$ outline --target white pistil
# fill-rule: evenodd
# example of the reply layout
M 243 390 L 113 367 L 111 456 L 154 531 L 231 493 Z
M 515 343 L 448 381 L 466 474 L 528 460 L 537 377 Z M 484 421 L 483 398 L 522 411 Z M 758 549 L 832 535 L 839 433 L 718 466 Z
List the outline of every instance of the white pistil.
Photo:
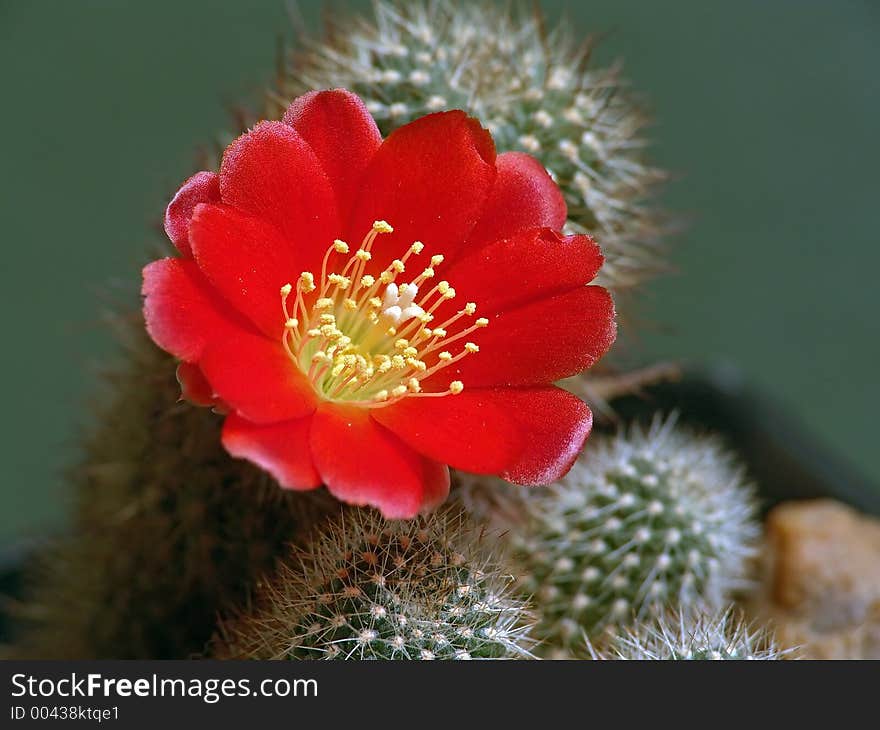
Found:
M 396 326 L 411 319 L 420 317 L 425 314 L 424 310 L 413 302 L 418 293 L 418 286 L 414 284 L 405 284 L 399 287 L 393 282 L 387 285 L 383 301 L 383 310 L 382 314 Z

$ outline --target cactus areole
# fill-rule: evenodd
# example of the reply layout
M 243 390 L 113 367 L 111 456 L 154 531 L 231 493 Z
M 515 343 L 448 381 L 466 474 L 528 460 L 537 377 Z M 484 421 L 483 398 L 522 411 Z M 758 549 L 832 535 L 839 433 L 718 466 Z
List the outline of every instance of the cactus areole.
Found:
M 179 377 L 186 399 L 226 413 L 222 442 L 231 455 L 258 463 L 288 489 L 311 489 L 323 484 L 343 502 L 377 507 L 388 517 L 408 518 L 445 500 L 449 488 L 448 466 L 524 484 L 545 484 L 564 475 L 592 428 L 588 406 L 552 383 L 590 367 L 615 341 L 614 305 L 605 289 L 590 284 L 604 259 L 588 236 L 561 234 L 567 211 L 562 195 L 540 163 L 524 153 L 497 154 L 490 134 L 461 110 L 431 114 L 401 127 L 384 140 L 360 98 L 344 90 L 312 92 L 294 101 L 280 122 L 262 122 L 228 146 L 218 172 L 199 172 L 184 183 L 167 208 L 165 228 L 180 255 L 151 263 L 144 269 L 145 324 L 156 344 L 180 359 Z

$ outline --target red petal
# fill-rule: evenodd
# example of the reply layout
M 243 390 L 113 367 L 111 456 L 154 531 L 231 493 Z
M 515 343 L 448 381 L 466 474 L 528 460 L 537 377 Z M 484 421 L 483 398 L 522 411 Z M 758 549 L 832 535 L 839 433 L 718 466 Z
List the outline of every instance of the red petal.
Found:
M 225 420 L 222 436 L 222 442 L 227 451 L 234 457 L 248 460 L 271 474 L 284 488 L 298 490 L 312 489 L 320 486 L 321 480 L 312 462 L 309 442 L 310 418 L 306 418 L 267 425 L 257 425 L 233 414 Z
M 440 322 L 462 308 L 464 302 L 476 302 L 478 316 L 489 316 L 503 310 L 518 307 L 540 297 L 548 297 L 581 287 L 594 278 L 604 259 L 598 247 L 587 235 L 565 236 L 548 229 L 531 229 L 520 233 L 508 240 L 492 243 L 463 257 L 453 265 L 445 275 L 456 290 L 458 296 L 438 309 L 435 322 Z
M 211 386 L 198 366 L 191 363 L 182 362 L 178 365 L 176 373 L 177 379 L 181 387 L 181 398 L 197 406 L 212 407 L 218 403 Z
M 570 393 L 555 387 L 534 389 L 502 389 L 466 390 L 458 395 L 439 398 L 405 398 L 395 405 L 374 410 L 373 417 L 426 457 L 468 472 L 499 475 L 517 483 L 545 484 L 555 480 L 567 471 L 579 452 L 591 428 L 592 418 L 587 406 Z
M 597 286 L 586 286 L 492 316 L 488 327 L 476 331 L 468 338 L 480 347 L 480 351 L 439 372 L 430 379 L 430 385 L 444 387 L 452 380 L 462 380 L 466 389 L 500 385 L 509 386 L 544 385 L 580 372 L 592 366 L 610 347 L 616 336 L 613 301 L 606 290 Z
M 484 210 L 469 239 L 469 248 L 511 237 L 525 229 L 544 227 L 559 231 L 565 223 L 567 216 L 567 207 L 561 191 L 540 162 L 529 155 L 518 152 L 506 152 L 496 159 L 497 177 Z
M 407 249 L 413 241 L 420 240 L 426 245 L 425 257 L 434 254 L 444 254 L 449 261 L 464 243 L 482 212 L 495 177 L 495 154 L 491 136 L 461 110 L 428 115 L 399 128 L 388 137 L 376 153 L 363 179 L 359 201 L 346 229 L 351 243 L 356 243 L 368 232 L 374 220 L 383 218 L 395 228 L 394 233 L 381 235 L 373 246 L 375 267 L 383 268 Z
M 144 308 L 146 327 L 151 337 L 158 346 L 182 360 L 193 362 L 198 360 L 207 346 L 212 340 L 223 337 L 239 325 L 249 326 L 215 294 L 194 261 L 168 258 L 153 262 L 144 268 L 142 293 L 145 297 Z
M 202 203 L 220 202 L 220 191 L 219 178 L 216 173 L 205 171 L 197 173 L 191 177 L 181 186 L 166 209 L 164 224 L 165 231 L 169 238 L 184 256 L 191 256 L 189 240 L 189 226 L 195 207 Z
M 338 209 L 344 216 L 353 209 L 362 175 L 382 141 L 382 137 L 372 117 L 359 97 L 344 89 L 310 92 L 294 100 L 285 114 L 282 122 L 292 126 L 311 147 L 336 191 Z
M 424 459 L 372 419 L 364 409 L 323 402 L 315 413 L 311 431 L 311 446 L 314 463 L 329 491 L 340 500 L 353 505 L 368 505 L 376 507 L 388 518 L 411 518 L 418 514 L 426 502 L 435 502 L 443 488 L 437 478 L 443 474 L 434 466 L 429 469 Z
M 528 441 L 520 458 L 499 475 L 512 483 L 535 486 L 549 484 L 561 478 L 568 472 L 582 450 L 585 442 L 592 429 L 592 413 L 586 404 L 569 392 L 554 387 L 531 392 L 528 396 L 516 395 L 517 391 L 508 390 L 506 396 L 511 407 L 511 415 L 518 423 L 522 432 L 528 435 Z
M 272 342 L 261 336 L 238 330 L 213 343 L 205 351 L 198 364 L 219 398 L 246 419 L 258 424 L 274 423 L 304 417 L 315 409 L 315 394 L 306 377 L 290 359 L 279 342 Z
M 422 461 L 424 470 L 424 489 L 422 506 L 420 512 L 429 513 L 445 502 L 448 497 L 451 483 L 449 467 L 444 463 L 437 462 L 423 457 Z
M 285 236 L 296 244 L 306 268 L 313 271 L 320 263 L 321 258 L 341 229 L 333 189 L 316 156 L 304 139 L 288 125 L 280 122 L 262 122 L 232 143 L 225 151 L 220 172 L 220 186 L 223 201 L 271 223 Z
M 244 215 L 235 209 L 225 206 L 202 206 L 198 208 L 193 218 L 191 229 L 192 248 L 197 263 L 209 281 L 230 304 L 247 317 L 271 339 L 281 339 L 285 320 L 282 308 L 280 290 L 284 284 L 296 281 L 303 268 L 293 244 L 269 224 L 259 219 Z

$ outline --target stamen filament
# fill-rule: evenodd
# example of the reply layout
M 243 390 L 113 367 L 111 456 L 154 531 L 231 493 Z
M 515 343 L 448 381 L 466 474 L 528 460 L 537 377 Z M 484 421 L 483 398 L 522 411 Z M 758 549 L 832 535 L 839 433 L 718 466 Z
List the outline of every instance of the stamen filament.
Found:
M 437 361 L 429 368 L 425 358 L 441 347 L 445 347 L 489 322 L 480 318 L 475 325 L 451 336 L 446 332 L 462 318 L 475 314 L 476 306 L 473 302 L 431 330 L 428 325 L 443 302 L 455 297 L 455 289 L 446 281 L 441 281 L 419 298 L 419 286 L 434 275 L 434 268 L 444 261 L 441 255 L 431 255 L 430 265 L 408 283 L 395 284 L 411 257 L 423 253 L 424 245 L 417 240 L 377 276 L 365 274 L 374 243 L 380 233 L 390 233 L 393 229 L 384 221 L 377 220 L 354 252 L 346 242 L 336 239 L 322 258 L 320 283 L 310 272 L 303 272 L 296 283 L 295 299 L 291 309 L 289 300 L 294 288 L 290 283 L 281 288 L 282 310 L 284 317 L 282 346 L 294 365 L 306 374 L 318 394 L 330 400 L 367 408 L 385 407 L 408 397 L 441 397 L 462 392 L 463 384 L 454 380 L 446 391 L 434 392 L 423 390 L 423 382 L 444 368 L 479 350 L 475 344 L 468 342 L 459 354 L 441 353 Z M 330 272 L 333 253 L 349 256 L 344 264 Z

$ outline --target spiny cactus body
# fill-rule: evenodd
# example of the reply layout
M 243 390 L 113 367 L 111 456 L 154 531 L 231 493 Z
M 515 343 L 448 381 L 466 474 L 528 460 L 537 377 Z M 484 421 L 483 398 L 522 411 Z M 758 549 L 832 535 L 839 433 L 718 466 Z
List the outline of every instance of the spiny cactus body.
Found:
M 548 656 L 576 645 L 585 631 L 590 637 L 656 614 L 668 605 L 721 607 L 733 592 L 747 585 L 746 570 L 758 533 L 752 489 L 746 484 L 742 469 L 714 438 L 697 436 L 676 427 L 674 418 L 656 419 L 648 430 L 637 427 L 614 438 L 595 438 L 566 477 L 545 489 L 525 490 L 476 478 L 458 477 L 465 482 L 462 502 L 480 508 L 479 492 L 488 489 L 509 495 L 505 514 L 520 514 L 509 526 L 509 537 L 525 573 L 525 590 L 533 594 L 541 617 L 535 635 L 544 641 Z M 498 529 L 503 527 L 496 516 L 486 514 Z
M 747 624 L 735 609 L 729 608 L 716 614 L 677 612 L 660 615 L 653 620 L 625 630 L 613 639 L 608 647 L 601 651 L 591 650 L 593 659 L 610 660 L 778 660 L 793 657 L 794 649 L 781 649 L 770 630 Z
M 569 207 L 569 229 L 594 234 L 607 258 L 598 281 L 619 292 L 634 286 L 663 267 L 659 241 L 664 227 L 662 215 L 646 201 L 664 175 L 644 161 L 642 133 L 647 120 L 626 90 L 617 67 L 595 68 L 588 66 L 591 44 L 578 42 L 565 24 L 547 32 L 542 18 L 530 7 L 485 2 L 459 3 L 437 0 L 374 3 L 373 18 L 345 18 L 320 41 L 304 35 L 267 113 L 278 118 L 291 99 L 313 88 L 345 87 L 363 96 L 384 135 L 423 114 L 460 107 L 482 121 L 493 134 L 499 151 L 526 151 L 541 160 L 561 187 Z
M 407 522 L 388 522 L 371 510 L 348 511 L 336 525 L 320 533 L 308 547 L 298 551 L 257 591 L 253 608 L 224 623 L 214 643 L 214 655 L 223 658 L 284 659 L 434 659 L 529 658 L 529 618 L 524 604 L 508 595 L 511 580 L 494 560 L 483 553 L 478 534 L 466 526 L 459 513 L 444 510 L 428 518 Z
M 244 600 L 256 579 L 271 570 L 284 547 L 336 506 L 321 493 L 286 493 L 261 470 L 228 457 L 220 442 L 221 419 L 213 413 L 181 402 L 174 361 L 148 341 L 139 316 L 124 324 L 126 359 L 110 379 L 111 393 L 84 445 L 82 462 L 71 473 L 74 512 L 71 530 L 40 558 L 23 615 L 14 655 L 30 658 L 71 659 L 183 658 L 203 650 L 213 631 L 217 612 Z

